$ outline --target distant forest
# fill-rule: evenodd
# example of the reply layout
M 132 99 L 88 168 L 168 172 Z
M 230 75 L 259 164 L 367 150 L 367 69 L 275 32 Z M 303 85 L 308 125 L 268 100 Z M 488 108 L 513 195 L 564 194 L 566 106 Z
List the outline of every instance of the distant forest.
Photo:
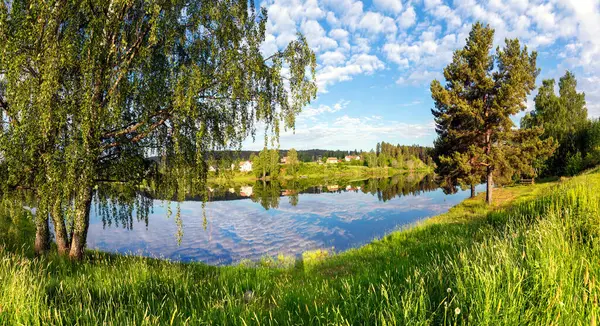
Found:
M 418 158 L 425 163 L 431 162 L 431 155 L 434 148 L 416 145 L 394 145 L 385 142 L 377 143 L 375 150 L 370 150 L 378 154 L 383 153 L 395 157 L 399 155 L 406 157 L 414 157 Z M 348 155 L 355 155 L 364 156 L 370 152 L 355 149 L 350 151 L 344 150 L 310 149 L 308 150 L 297 150 L 298 159 L 303 162 L 313 162 L 326 157 L 335 157 L 341 159 Z M 252 154 L 258 155 L 260 151 L 253 151 L 244 150 L 240 151 L 218 151 L 213 153 L 213 158 L 218 159 L 225 158 L 237 160 L 248 160 Z M 287 156 L 288 150 L 279 150 L 279 157 Z

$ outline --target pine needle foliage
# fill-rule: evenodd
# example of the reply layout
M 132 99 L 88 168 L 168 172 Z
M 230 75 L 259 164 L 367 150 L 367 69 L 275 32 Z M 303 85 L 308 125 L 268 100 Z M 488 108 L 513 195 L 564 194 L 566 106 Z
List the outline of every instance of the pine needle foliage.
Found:
M 533 111 L 526 114 L 521 121 L 521 128 L 533 128 L 540 127 L 544 128 L 543 139 L 552 138 L 557 141 L 559 145 L 556 151 L 547 162 L 542 162 L 545 174 L 560 175 L 570 174 L 567 170 L 569 160 L 577 155 L 577 153 L 585 151 L 586 130 L 589 126 L 588 115 L 584 92 L 577 92 L 577 81 L 573 73 L 568 71 L 559 79 L 559 95 L 555 94 L 555 79 L 544 80 L 535 98 L 535 107 Z M 577 168 L 572 174 L 579 172 Z M 581 153 L 578 160 L 582 160 Z
M 537 52 L 529 53 L 526 46 L 522 48 L 518 39 L 507 39 L 503 48 L 498 47 L 492 54 L 494 29 L 477 22 L 472 28 L 464 48 L 455 51 L 452 62 L 444 69 L 445 86 L 435 79 L 431 84 L 431 92 L 436 106 L 432 111 L 435 119 L 438 138 L 435 143 L 438 160 L 438 171 L 452 184 L 471 185 L 477 183 L 484 178 L 487 182 L 487 202 L 491 203 L 495 176 L 500 183 L 516 174 L 534 175 L 533 160 L 550 155 L 556 147 L 551 139 L 542 141 L 538 138 L 543 129 L 537 128 L 524 130 L 516 129 L 511 117 L 526 109 L 526 98 L 535 87 L 535 80 L 540 71 L 536 66 Z

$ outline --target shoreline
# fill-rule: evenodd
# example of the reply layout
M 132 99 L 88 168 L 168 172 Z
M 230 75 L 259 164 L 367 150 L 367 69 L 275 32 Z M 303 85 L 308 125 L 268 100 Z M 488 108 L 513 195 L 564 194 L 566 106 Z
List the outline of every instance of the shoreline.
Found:
M 369 178 L 382 178 L 414 173 L 417 174 L 434 174 L 433 168 L 414 169 L 410 170 L 409 169 L 383 168 L 371 168 L 360 166 L 345 166 L 347 170 L 334 169 L 330 169 L 331 173 L 313 173 L 305 174 L 299 173 L 294 176 L 286 175 L 282 175 L 273 180 L 280 181 L 284 181 L 322 179 L 330 179 L 359 178 L 361 180 Z M 257 177 L 250 172 L 235 172 L 231 175 L 218 176 L 210 175 L 207 179 L 207 184 L 216 185 L 226 185 L 246 183 L 254 183 L 260 181 L 271 181 L 271 177 L 261 178 Z
M 559 318 L 562 324 L 588 323 L 599 315 L 594 301 L 582 299 L 579 289 L 585 280 L 600 279 L 600 272 L 594 268 L 600 261 L 600 255 L 588 248 L 588 243 L 571 240 L 569 227 L 586 227 L 585 232 L 596 232 L 593 226 L 600 208 L 600 171 L 595 171 L 567 180 L 497 188 L 495 206 L 485 206 L 483 192 L 473 199 L 466 199 L 446 212 L 408 226 L 362 246 L 332 255 L 323 249 L 304 253 L 301 259 L 293 261 L 283 256 L 251 263 L 228 266 L 211 266 L 201 263 L 184 263 L 90 251 L 82 263 L 73 263 L 53 253 L 44 258 L 34 258 L 14 241 L 16 248 L 0 248 L 0 285 L 5 291 L 0 294 L 0 321 L 12 324 L 162 324 L 193 324 L 197 323 L 239 325 L 259 323 L 306 324 L 319 318 L 336 323 L 378 323 L 382 321 L 409 324 L 473 323 L 478 324 L 546 324 Z M 589 297 L 600 295 L 600 288 L 594 284 L 584 293 Z M 572 223 L 580 218 L 589 219 L 586 225 Z M 11 232 L 1 232 L 0 236 L 10 240 Z M 566 247 L 571 254 L 561 255 Z M 592 215 L 581 215 L 576 209 Z

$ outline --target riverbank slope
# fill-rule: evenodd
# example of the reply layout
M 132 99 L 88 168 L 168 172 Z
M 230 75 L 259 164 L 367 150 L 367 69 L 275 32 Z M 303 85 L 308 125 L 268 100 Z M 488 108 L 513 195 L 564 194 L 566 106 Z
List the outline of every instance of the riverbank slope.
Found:
M 0 224 L 0 289 L 0 324 L 175 324 L 217 324 L 222 325 L 281 324 L 475 324 L 505 325 L 592 324 L 600 315 L 598 304 L 600 269 L 600 172 L 596 170 L 565 181 L 496 189 L 494 207 L 485 206 L 482 195 L 465 201 L 449 211 L 359 248 L 335 255 L 319 251 L 306 253 L 303 260 L 267 259 L 252 266 L 213 267 L 200 264 L 183 264 L 144 258 L 119 256 L 96 252 L 89 253 L 84 263 L 73 264 L 54 255 L 41 259 L 31 258 L 31 235 L 28 223 L 20 220 Z

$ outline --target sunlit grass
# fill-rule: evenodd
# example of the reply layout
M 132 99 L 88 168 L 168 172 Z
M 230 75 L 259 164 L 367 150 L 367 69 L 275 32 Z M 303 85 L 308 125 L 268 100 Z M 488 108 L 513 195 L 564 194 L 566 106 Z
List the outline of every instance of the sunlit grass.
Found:
M 598 306 L 600 267 L 600 175 L 596 170 L 566 181 L 497 189 L 495 193 L 496 204 L 490 208 L 483 203 L 483 196 L 467 200 L 449 211 L 365 246 L 335 255 L 325 251 L 306 252 L 304 260 L 293 261 L 283 256 L 226 267 L 214 267 L 201 264 L 187 264 L 90 252 L 84 264 L 73 264 L 55 255 L 40 259 L 31 258 L 30 239 L 13 224 L 20 221 L 4 222 L 0 228 L 0 278 L 0 324 L 42 325 L 105 324 L 123 325 L 180 324 L 250 325 L 254 324 L 415 325 L 437 324 L 510 325 L 593 325 L 600 314 Z

